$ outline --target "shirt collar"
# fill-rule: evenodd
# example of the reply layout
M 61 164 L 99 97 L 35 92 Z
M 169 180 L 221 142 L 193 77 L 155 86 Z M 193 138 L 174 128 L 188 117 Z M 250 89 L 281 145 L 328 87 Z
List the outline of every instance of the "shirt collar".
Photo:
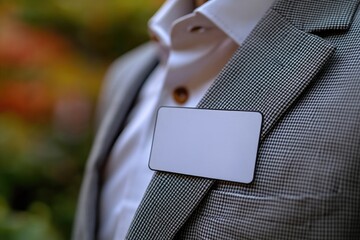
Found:
M 150 32 L 158 37 L 161 43 L 167 46 L 170 46 L 170 33 L 174 22 L 185 15 L 194 12 L 202 14 L 207 18 L 215 25 L 224 32 L 238 44 L 241 45 L 249 34 L 271 6 L 275 0 L 211 0 L 194 10 L 194 6 L 192 0 L 167 0 L 153 17 L 149 21 Z
M 188 0 L 167 0 L 156 13 L 148 22 L 150 34 L 154 35 L 158 38 L 161 43 L 167 46 L 170 46 L 170 33 L 173 25 L 176 20 L 192 12 L 194 7 L 192 1 Z
M 256 25 L 261 19 L 276 0 L 211 0 L 202 5 L 194 11 L 202 14 L 206 17 L 236 42 L 241 45 Z

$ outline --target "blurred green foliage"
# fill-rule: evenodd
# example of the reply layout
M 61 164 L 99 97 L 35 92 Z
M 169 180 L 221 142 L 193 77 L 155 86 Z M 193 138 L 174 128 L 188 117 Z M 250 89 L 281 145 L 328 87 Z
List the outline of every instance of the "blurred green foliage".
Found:
M 69 239 L 71 231 L 82 174 L 93 136 L 93 115 L 101 80 L 109 63 L 126 51 L 147 40 L 147 20 L 161 4 L 162 0 L 134 0 L 130 1 L 116 0 L 99 1 L 89 0 L 0 0 L 0 239 L 56 239 Z
M 101 57 L 116 57 L 120 53 L 132 48 L 147 39 L 147 27 L 146 23 L 149 18 L 158 7 L 162 1 L 160 0 L 133 0 L 129 1 L 119 0 L 109 0 L 105 1 L 91 0 L 10 0 L 20 3 L 23 7 L 18 13 L 20 17 L 29 23 L 58 30 L 78 43 L 78 45 L 89 52 L 98 54 Z

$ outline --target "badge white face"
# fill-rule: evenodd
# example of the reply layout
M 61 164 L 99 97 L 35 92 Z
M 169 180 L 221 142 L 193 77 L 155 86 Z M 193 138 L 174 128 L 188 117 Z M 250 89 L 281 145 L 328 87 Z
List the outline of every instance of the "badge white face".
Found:
M 149 167 L 154 170 L 222 180 L 244 183 L 249 183 L 253 181 L 256 160 L 258 151 L 262 122 L 262 115 L 258 112 L 215 110 L 187 108 L 161 107 L 158 111 L 153 140 L 149 163 Z

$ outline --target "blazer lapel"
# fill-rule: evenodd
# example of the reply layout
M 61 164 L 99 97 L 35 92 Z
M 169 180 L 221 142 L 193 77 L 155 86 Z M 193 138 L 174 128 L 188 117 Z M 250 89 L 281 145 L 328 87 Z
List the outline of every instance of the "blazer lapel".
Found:
M 119 78 L 124 78 L 124 80 L 118 79 L 116 81 L 121 83 L 121 86 L 108 85 L 116 90 L 113 97 L 108 104 L 108 108 L 103 113 L 101 124 L 98 129 L 95 141 L 92 148 L 92 152 L 101 152 L 105 155 L 107 155 L 112 147 L 114 142 L 122 129 L 127 116 L 142 85 L 158 63 L 157 57 L 157 50 L 151 43 L 143 46 L 139 49 L 137 49 L 137 56 L 132 56 L 132 60 L 124 56 L 123 60 L 122 72 Z M 91 157 L 92 153 L 91 152 L 88 165 L 102 165 L 103 157 Z
M 198 106 L 200 108 L 260 111 L 264 116 L 263 130 L 261 140 L 263 140 L 277 122 L 287 110 L 316 77 L 336 49 L 330 43 L 311 33 L 327 30 L 347 29 L 350 25 L 353 14 L 357 6 L 358 1 L 339 2 L 335 1 L 288 1 L 283 0 L 276 3 L 236 53 L 219 75 Z M 169 239 L 173 238 L 212 186 L 214 180 L 193 177 L 175 174 L 157 172 L 149 186 L 128 233 L 127 239 Z
M 116 86 L 116 91 L 113 95 L 111 105 L 109 102 L 109 108 L 102 112 L 105 116 L 102 116 L 101 124 L 98 128 L 95 140 L 93 144 L 86 168 L 86 173 L 82 184 L 75 224 L 76 228 L 73 233 L 73 239 L 94 239 L 96 235 L 96 226 L 98 206 L 98 191 L 101 180 L 101 175 L 102 169 L 107 159 L 108 155 L 122 128 L 127 115 L 130 110 L 135 98 L 143 83 L 149 74 L 157 64 L 157 52 L 155 48 L 149 44 L 143 46 L 134 53 L 137 57 L 132 56 L 131 58 L 124 56 L 122 60 L 121 78 L 125 78 L 125 82 L 121 79 L 115 79 L 115 81 L 121 83 L 121 87 Z M 114 87 L 111 83 L 109 87 Z

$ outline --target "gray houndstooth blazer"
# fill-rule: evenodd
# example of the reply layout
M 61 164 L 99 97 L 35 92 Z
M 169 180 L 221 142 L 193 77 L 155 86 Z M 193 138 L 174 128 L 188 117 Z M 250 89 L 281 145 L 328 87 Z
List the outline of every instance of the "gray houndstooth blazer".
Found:
M 222 71 L 199 104 L 199 108 L 261 111 L 264 116 L 264 121 L 259 154 L 253 183 L 246 185 L 166 173 L 157 172 L 151 182 L 129 230 L 127 239 L 360 239 L 360 21 L 359 0 L 279 0 L 272 7 Z M 139 80 L 134 84 L 125 83 L 103 113 L 104 117 L 87 168 L 78 210 L 74 239 L 93 239 L 96 226 L 96 198 L 99 187 L 99 175 L 108 151 L 121 128 L 122 122 L 131 106 L 132 99 L 119 95 L 131 88 L 138 89 L 141 84 Z M 136 79 L 143 79 L 153 66 L 151 48 L 145 47 L 128 56 L 128 60 L 147 52 L 137 65 L 142 71 Z

